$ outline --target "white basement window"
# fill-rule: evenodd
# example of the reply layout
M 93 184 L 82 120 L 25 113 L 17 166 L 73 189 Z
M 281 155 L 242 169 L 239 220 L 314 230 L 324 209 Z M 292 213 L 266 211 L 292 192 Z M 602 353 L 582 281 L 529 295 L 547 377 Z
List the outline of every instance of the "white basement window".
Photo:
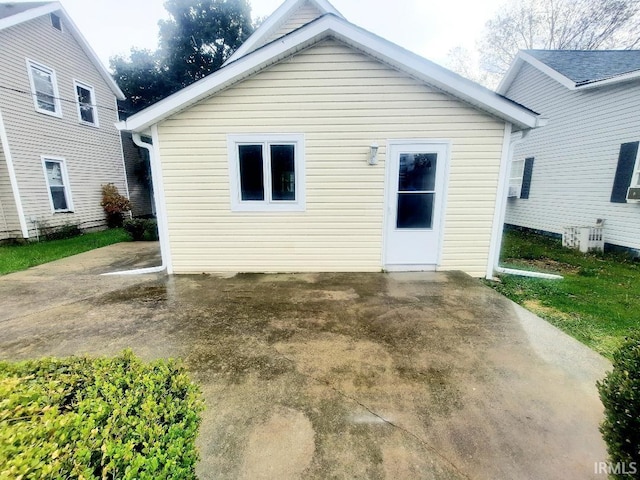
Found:
M 79 119 L 80 123 L 93 126 L 98 126 L 98 119 L 94 88 L 89 85 L 74 81 L 77 103 Z
M 69 182 L 64 159 L 56 158 L 42 157 L 43 165 L 48 188 L 51 206 L 53 212 L 71 212 L 73 209 L 69 187 Z
M 27 59 L 27 65 L 33 98 L 36 111 L 47 114 L 60 117 L 62 116 L 56 78 L 54 70 L 31 61 Z
M 228 135 L 228 149 L 231 191 L 231 206 L 233 211 L 305 211 L 305 203 L 304 136 L 297 134 L 291 135 Z

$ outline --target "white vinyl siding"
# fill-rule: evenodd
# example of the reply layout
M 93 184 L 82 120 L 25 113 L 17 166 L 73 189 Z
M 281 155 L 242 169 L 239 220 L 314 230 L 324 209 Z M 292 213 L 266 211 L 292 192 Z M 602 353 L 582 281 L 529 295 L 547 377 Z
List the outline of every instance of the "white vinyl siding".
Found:
M 593 226 L 598 218 L 605 219 L 605 241 L 610 244 L 640 249 L 640 204 L 610 203 L 611 196 L 621 144 L 640 141 L 640 81 L 600 89 L 571 91 L 530 66 L 525 64 L 507 93 L 508 97 L 540 113 L 550 121 L 547 126 L 532 131 L 524 141 L 516 145 L 514 158 L 536 157 L 529 200 L 511 200 L 507 208 L 506 223 L 560 234 L 566 226 Z
M 167 119 L 159 125 L 159 141 L 173 266 L 176 273 L 243 271 L 381 271 L 382 253 L 386 143 L 390 139 L 448 139 L 452 146 L 441 270 L 463 270 L 475 276 L 484 276 L 487 266 L 505 124 L 335 41 L 325 41 Z M 300 132 L 305 135 L 306 212 L 235 212 L 231 211 L 226 137 L 231 134 Z M 368 166 L 371 143 L 379 143 L 379 165 Z
M 114 93 L 67 28 L 59 31 L 52 27 L 50 17 L 44 16 L 0 31 L 0 84 L 9 88 L 0 94 L 0 103 L 26 219 L 36 218 L 52 227 L 75 223 L 82 228 L 91 228 L 105 225 L 105 216 L 101 205 L 101 185 L 113 182 L 122 194 L 126 194 L 120 136 L 114 125 L 118 120 Z M 60 97 L 64 99 L 61 104 L 62 119 L 35 112 L 25 57 L 55 70 Z M 42 154 L 65 158 L 69 177 L 73 190 L 74 213 L 62 215 L 52 213 L 41 161 Z M 89 128 L 79 123 L 74 82 L 75 78 L 93 86 L 101 128 Z M 31 236 L 35 236 L 34 224 L 28 222 Z

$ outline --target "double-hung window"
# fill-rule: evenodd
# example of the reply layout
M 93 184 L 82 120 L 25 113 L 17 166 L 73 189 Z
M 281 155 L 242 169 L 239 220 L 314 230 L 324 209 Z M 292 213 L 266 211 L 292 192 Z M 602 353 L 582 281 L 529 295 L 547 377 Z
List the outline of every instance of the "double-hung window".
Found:
M 45 176 L 49 192 L 50 201 L 53 212 L 69 212 L 73 210 L 69 185 L 68 177 L 65 164 L 64 159 L 56 158 L 42 157 L 43 166 L 45 172 Z
M 94 126 L 98 126 L 98 119 L 94 88 L 86 84 L 81 83 L 75 80 L 74 83 L 78 109 L 79 121 L 84 124 Z
M 525 162 L 523 158 L 522 160 L 516 160 L 512 161 L 511 166 L 510 178 L 509 183 L 509 191 L 508 196 L 511 198 L 519 198 L 521 192 L 523 180 L 524 172 L 524 164 Z
M 304 144 L 304 135 L 229 135 L 228 140 L 228 148 L 231 190 L 231 205 L 233 211 L 305 211 Z
M 36 111 L 47 114 L 60 117 L 62 114 L 56 78 L 54 70 L 40 64 L 27 60 L 27 65 L 33 98 Z

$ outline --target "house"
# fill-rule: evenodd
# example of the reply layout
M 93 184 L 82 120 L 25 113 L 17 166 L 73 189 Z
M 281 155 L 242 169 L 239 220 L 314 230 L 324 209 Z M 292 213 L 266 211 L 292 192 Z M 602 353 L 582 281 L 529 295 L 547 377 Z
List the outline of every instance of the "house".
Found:
M 127 195 L 127 190 L 120 133 L 114 126 L 118 119 L 116 100 L 125 98 L 123 94 L 60 4 L 56 2 L 0 3 L 0 240 L 11 238 L 37 238 L 43 230 L 68 225 L 80 226 L 83 230 L 105 226 L 105 215 L 101 206 L 101 184 L 114 183 L 122 194 Z
M 515 146 L 514 160 L 511 177 L 510 197 L 506 213 L 506 224 L 562 235 L 565 227 L 595 225 L 598 219 L 604 220 L 604 244 L 640 252 L 640 158 L 638 154 L 640 138 L 640 50 L 610 51 L 560 51 L 528 50 L 520 52 L 499 87 L 498 92 L 519 103 L 525 104 L 549 119 L 546 128 L 533 131 Z
M 290 272 L 410 270 L 462 270 L 478 278 L 492 274 L 500 244 L 502 211 L 506 190 L 511 136 L 514 131 L 526 131 L 539 125 L 539 115 L 348 22 L 325 0 L 287 0 L 235 53 L 220 70 L 122 122 L 120 129 L 153 138 L 146 148 L 150 151 L 164 265 L 170 273 L 235 272 Z

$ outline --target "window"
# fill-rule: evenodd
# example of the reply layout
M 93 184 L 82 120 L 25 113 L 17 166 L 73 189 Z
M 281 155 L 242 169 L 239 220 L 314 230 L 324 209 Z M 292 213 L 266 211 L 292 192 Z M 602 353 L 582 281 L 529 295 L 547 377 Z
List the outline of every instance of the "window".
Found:
M 527 158 L 523 160 L 512 160 L 509 184 L 508 195 L 509 198 L 515 198 L 528 199 L 531 185 L 533 169 L 534 158 Z
M 231 178 L 232 211 L 305 211 L 304 160 L 304 139 L 302 135 L 230 135 L 228 139 L 229 163 Z
M 630 192 L 630 188 L 640 187 L 640 162 L 639 158 L 640 150 L 640 142 L 636 142 L 623 143 L 620 148 L 611 197 L 610 201 L 613 203 L 627 203 Z M 630 199 L 635 201 L 635 197 Z
M 54 212 L 69 212 L 73 210 L 69 188 L 69 184 L 65 164 L 63 159 L 59 159 L 43 157 L 42 159 L 48 188 L 49 188 L 51 207 Z
M 79 121 L 84 124 L 95 126 L 98 126 L 97 108 L 95 98 L 95 93 L 93 87 L 76 81 L 74 83 L 78 109 Z
M 52 26 L 56 29 L 60 31 L 62 31 L 62 25 L 61 18 L 57 14 L 51 13 L 50 16 Z
M 60 117 L 62 116 L 61 109 L 56 80 L 55 73 L 52 69 L 36 63 L 27 60 L 27 64 L 33 97 L 36 111 L 43 113 Z

